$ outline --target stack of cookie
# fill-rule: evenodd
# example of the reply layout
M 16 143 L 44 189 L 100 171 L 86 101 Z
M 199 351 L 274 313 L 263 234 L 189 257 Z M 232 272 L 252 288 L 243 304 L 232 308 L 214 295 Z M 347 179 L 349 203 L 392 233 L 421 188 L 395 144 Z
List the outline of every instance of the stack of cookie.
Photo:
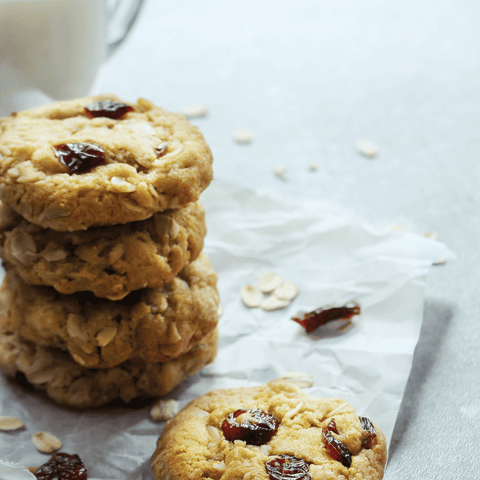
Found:
M 206 232 L 205 212 L 198 198 L 212 179 L 212 154 L 200 132 L 183 117 L 166 111 L 143 99 L 129 106 L 112 94 L 55 103 L 0 119 L 0 254 L 7 272 L 0 290 L 0 367 L 7 376 L 23 375 L 34 386 L 43 389 L 57 402 L 79 408 L 99 406 L 119 397 L 127 402 L 138 397 L 153 397 L 165 395 L 186 378 L 213 360 L 216 354 L 219 297 L 216 285 L 217 277 L 202 249 Z

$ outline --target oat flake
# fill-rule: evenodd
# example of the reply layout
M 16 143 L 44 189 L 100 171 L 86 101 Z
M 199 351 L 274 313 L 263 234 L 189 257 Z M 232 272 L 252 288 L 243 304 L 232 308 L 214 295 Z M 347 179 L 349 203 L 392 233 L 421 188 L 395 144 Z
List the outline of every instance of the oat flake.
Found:
M 0 431 L 10 431 L 19 429 L 25 426 L 25 423 L 20 419 L 16 417 L 10 416 L 0 416 Z
M 367 157 L 373 158 L 374 157 L 378 154 L 378 149 L 376 145 L 371 142 L 366 141 L 362 141 L 358 143 L 357 148 L 358 152 L 363 155 Z
M 49 432 L 41 432 L 41 431 L 34 434 L 31 438 L 34 445 L 40 452 L 50 454 L 56 452 L 62 448 L 62 442 L 56 436 Z
M 208 113 L 208 106 L 200 104 L 201 105 L 194 105 L 186 107 L 183 108 L 180 113 L 186 117 L 189 118 L 203 117 L 204 116 Z
M 246 306 L 252 308 L 260 306 L 261 302 L 262 302 L 263 298 L 261 291 L 256 287 L 252 285 L 247 285 L 242 287 L 240 291 L 240 295 L 243 302 Z

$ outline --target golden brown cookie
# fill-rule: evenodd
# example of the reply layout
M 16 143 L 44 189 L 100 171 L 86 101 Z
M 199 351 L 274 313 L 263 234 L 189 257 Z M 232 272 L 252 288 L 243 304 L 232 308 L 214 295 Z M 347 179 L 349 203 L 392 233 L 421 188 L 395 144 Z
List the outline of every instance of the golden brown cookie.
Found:
M 25 220 L 8 206 L 0 202 L 0 257 L 8 264 L 14 265 L 24 281 L 31 284 L 52 286 L 61 293 L 70 294 L 80 291 L 92 291 L 96 296 L 117 300 L 126 296 L 130 291 L 142 288 L 158 288 L 172 280 L 181 269 L 197 258 L 202 249 L 206 232 L 205 211 L 200 202 L 195 202 L 182 209 L 175 209 L 157 213 L 146 220 L 107 227 L 100 227 L 74 232 L 58 232 L 51 229 L 44 229 Z
M 158 289 L 143 289 L 131 293 L 121 301 L 99 299 L 88 293 L 65 295 L 56 292 L 53 288 L 28 285 L 12 270 L 8 270 L 0 290 L 0 331 L 7 333 L 18 333 L 22 338 L 46 347 L 60 348 L 68 351 L 78 364 L 90 368 L 108 368 L 137 357 L 152 363 L 164 361 L 177 357 L 190 349 L 206 335 L 214 329 L 218 322 L 218 310 L 219 298 L 216 286 L 217 277 L 206 255 L 202 253 L 197 260 L 185 268 L 170 282 Z
M 0 198 L 30 222 L 59 231 L 75 231 L 97 226 L 131 222 L 145 219 L 157 212 L 170 208 L 182 207 L 197 200 L 212 178 L 212 154 L 200 131 L 183 116 L 169 112 L 142 98 L 129 105 L 134 109 L 117 118 L 100 117 L 91 118 L 85 108 L 99 101 L 122 102 L 114 94 L 58 102 L 0 119 Z
M 214 360 L 217 350 L 218 334 L 216 328 L 188 352 L 172 360 L 160 363 L 147 363 L 143 361 L 128 361 L 110 369 L 88 369 L 79 365 L 66 353 L 60 350 L 42 347 L 22 339 L 15 334 L 9 335 L 0 335 L 0 368 L 6 376 L 15 377 L 17 373 L 22 373 L 35 388 L 46 391 L 47 395 L 58 403 L 81 409 L 102 406 L 118 398 L 128 403 L 135 398 L 150 398 L 166 395 L 187 378 Z
M 367 419 L 358 416 L 352 406 L 339 399 L 313 398 L 291 383 L 279 380 L 260 387 L 226 389 L 213 391 L 192 401 L 167 423 L 152 458 L 152 469 L 155 480 L 192 480 L 204 478 L 215 480 L 251 479 L 278 480 L 322 480 L 326 479 L 345 480 L 380 480 L 383 476 L 387 453 L 385 437 L 378 427 Z M 290 471 L 290 476 L 282 475 L 282 467 Z M 330 446 L 326 446 L 327 438 Z

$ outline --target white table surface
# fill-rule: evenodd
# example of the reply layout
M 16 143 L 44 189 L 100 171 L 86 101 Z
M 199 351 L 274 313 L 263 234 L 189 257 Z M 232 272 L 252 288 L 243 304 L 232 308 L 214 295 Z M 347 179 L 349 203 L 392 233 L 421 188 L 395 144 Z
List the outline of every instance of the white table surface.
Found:
M 108 60 L 97 78 L 93 93 L 113 92 L 130 101 L 142 95 L 174 112 L 191 105 L 208 104 L 209 115 L 192 121 L 202 130 L 213 151 L 215 176 L 295 201 L 314 196 L 341 205 L 376 226 L 395 223 L 417 233 L 432 231 L 459 256 L 457 260 L 432 269 L 428 277 L 423 327 L 390 450 L 386 479 L 476 478 L 480 473 L 478 460 L 480 403 L 480 346 L 479 298 L 480 178 L 480 50 L 480 3 L 469 0 L 404 1 L 368 0 L 295 0 L 247 0 L 236 2 L 216 0 L 167 2 L 148 0 L 125 44 Z M 356 153 L 356 143 L 364 138 L 378 145 L 379 155 L 371 160 Z M 255 134 L 251 145 L 239 145 L 232 140 L 236 129 L 249 129 Z M 273 174 L 278 165 L 287 169 L 283 180 Z M 311 163 L 319 164 L 316 173 L 308 170 Z

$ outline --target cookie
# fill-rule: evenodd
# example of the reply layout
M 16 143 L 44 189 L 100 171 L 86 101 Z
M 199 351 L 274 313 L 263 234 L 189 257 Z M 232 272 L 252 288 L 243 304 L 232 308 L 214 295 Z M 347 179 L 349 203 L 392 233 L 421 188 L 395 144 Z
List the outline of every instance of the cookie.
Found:
M 365 419 L 360 419 L 352 406 L 339 399 L 313 398 L 291 383 L 279 380 L 260 387 L 216 390 L 194 400 L 181 410 L 165 427 L 152 457 L 152 470 L 155 479 L 190 480 L 205 478 L 215 480 L 240 479 L 249 480 L 272 479 L 321 480 L 329 478 L 340 480 L 377 480 L 382 479 L 387 456 L 385 438 L 378 426 Z M 335 450 L 329 451 L 324 440 L 332 436 L 344 450 L 340 459 L 335 458 Z M 281 473 L 282 465 L 290 470 L 290 477 Z M 255 412 L 259 408 L 263 413 Z
M 99 95 L 60 102 L 15 114 L 11 117 L 0 119 L 0 198 L 27 220 L 40 226 L 60 231 L 73 231 L 86 229 L 90 227 L 132 222 L 145 219 L 159 211 L 186 206 L 190 202 L 196 201 L 212 179 L 212 154 L 200 131 L 183 116 L 169 112 L 144 99 L 131 104 L 132 110 L 117 119 L 105 117 L 91 118 L 84 108 L 95 102 L 106 101 L 122 102 L 114 95 Z M 70 155 L 72 149 L 77 153 Z
M 205 211 L 200 202 L 195 202 L 182 209 L 175 209 L 157 213 L 146 220 L 108 227 L 99 227 L 77 232 L 57 232 L 51 229 L 44 229 L 25 220 L 8 206 L 0 202 L 0 257 L 8 264 L 14 265 L 23 280 L 30 284 L 52 286 L 61 293 L 70 294 L 80 291 L 92 291 L 96 296 L 117 300 L 126 296 L 130 291 L 142 288 L 158 288 L 172 280 L 181 269 L 197 258 L 203 247 L 206 232 Z
M 127 360 L 138 357 L 150 363 L 165 361 L 176 357 L 189 350 L 217 326 L 219 297 L 216 285 L 217 277 L 206 255 L 202 253 L 197 260 L 185 268 L 170 282 L 158 289 L 143 289 L 131 293 L 121 301 L 99 299 L 88 293 L 62 295 L 50 287 L 33 286 L 23 282 L 13 269 L 8 270 L 0 290 L 0 330 L 6 333 L 18 333 L 22 338 L 44 346 L 67 350 L 77 363 L 88 368 L 110 368 Z
M 80 409 L 102 406 L 118 398 L 127 403 L 136 398 L 151 398 L 166 395 L 187 378 L 214 360 L 217 351 L 218 333 L 216 328 L 188 352 L 174 359 L 160 363 L 149 363 L 142 361 L 128 361 L 110 369 L 88 369 L 79 365 L 66 353 L 60 350 L 42 347 L 22 339 L 15 334 L 9 335 L 0 334 L 0 368 L 8 377 L 14 377 L 18 374 L 23 374 L 29 383 L 38 389 L 45 390 L 48 396 L 58 403 Z

